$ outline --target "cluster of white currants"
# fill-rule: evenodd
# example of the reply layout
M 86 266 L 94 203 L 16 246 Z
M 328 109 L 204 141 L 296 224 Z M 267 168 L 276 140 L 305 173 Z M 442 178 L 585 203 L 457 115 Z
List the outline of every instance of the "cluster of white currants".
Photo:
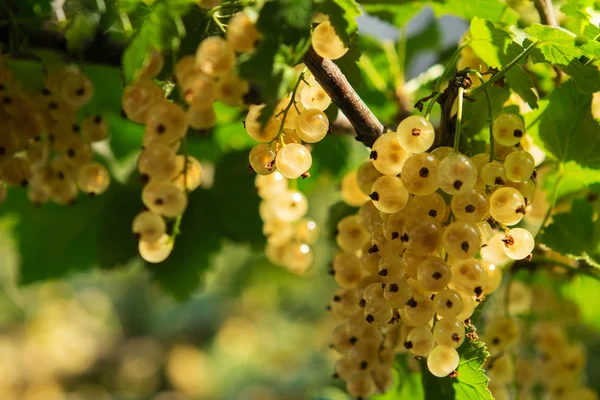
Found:
M 202 168 L 200 162 L 190 155 L 178 153 L 190 127 L 201 130 L 208 129 L 214 126 L 217 118 L 213 105 L 216 100 L 234 108 L 243 104 L 243 96 L 248 92 L 248 84 L 232 72 L 236 61 L 236 53 L 251 52 L 260 35 L 246 14 L 241 13 L 231 17 L 225 39 L 220 37 L 208 37 L 199 44 L 196 54 L 181 58 L 175 66 L 175 77 L 184 105 L 168 101 L 162 89 L 153 80 L 161 71 L 164 57 L 156 51 L 151 53 L 136 82 L 125 89 L 122 100 L 123 109 L 128 118 L 135 122 L 145 125 L 143 148 L 138 161 L 138 170 L 147 182 L 142 193 L 142 200 L 147 210 L 140 213 L 134 220 L 132 228 L 139 240 L 139 252 L 143 259 L 152 263 L 162 262 L 169 256 L 173 248 L 175 232 L 169 236 L 165 219 L 181 218 L 187 206 L 187 194 L 200 186 L 202 179 Z
M 531 155 L 517 146 L 524 134 L 523 122 L 517 116 L 505 114 L 498 117 L 492 126 L 496 146 L 495 156 L 480 154 L 470 158 L 447 147 L 440 147 L 428 152 L 434 141 L 435 133 L 430 121 L 418 116 L 411 116 L 401 122 L 396 132 L 385 133 L 373 144 L 370 160 L 342 180 L 342 198 L 351 205 L 360 207 L 358 213 L 342 219 L 338 224 L 337 243 L 340 249 L 333 262 L 331 273 L 342 288 L 333 299 L 331 310 L 336 318 L 347 321 L 334 330 L 334 346 L 342 355 L 335 372 L 346 381 L 350 394 L 363 399 L 386 388 L 376 377 L 391 376 L 390 365 L 385 372 L 373 370 L 382 352 L 410 351 L 415 356 L 426 357 L 429 371 L 438 378 L 451 374 L 459 365 L 458 348 L 467 336 L 465 328 L 472 328 L 468 320 L 479 302 L 499 287 L 502 277 L 500 266 L 508 259 L 522 259 L 530 254 L 534 246 L 533 236 L 523 228 L 505 228 L 520 223 L 534 188 L 531 178 L 535 165 Z M 396 337 L 396 342 L 389 344 L 372 329 L 377 327 L 385 337 Z M 478 255 L 493 239 L 495 247 Z M 502 228 L 503 233 L 495 233 L 490 222 Z
M 310 245 L 314 243 L 319 235 L 313 220 L 300 219 L 306 214 L 307 208 L 306 198 L 300 191 L 288 189 L 288 180 L 309 176 L 308 171 L 312 163 L 312 158 L 309 148 L 305 145 L 318 142 L 326 136 L 329 130 L 329 121 L 324 111 L 331 103 L 331 99 L 324 90 L 309 73 L 305 72 L 304 64 L 300 64 L 295 68 L 298 80 L 293 91 L 283 98 L 277 106 L 274 114 L 263 127 L 260 121 L 260 115 L 265 105 L 251 106 L 245 122 L 246 129 L 250 137 L 261 143 L 254 146 L 249 155 L 250 167 L 257 173 L 256 184 L 259 194 L 263 200 L 261 204 L 260 213 L 264 223 L 263 230 L 267 238 L 267 257 L 273 262 L 298 273 L 303 273 L 311 266 L 314 257 Z
M 6 185 L 27 187 L 29 200 L 38 207 L 51 199 L 57 204 L 74 204 L 79 190 L 91 196 L 103 193 L 110 185 L 110 175 L 106 167 L 95 161 L 91 143 L 105 139 L 108 135 L 108 127 L 103 117 L 99 115 L 87 116 L 80 123 L 78 116 L 80 109 L 91 100 L 93 93 L 93 85 L 86 75 L 76 66 L 63 66 L 50 72 L 47 77 L 45 88 L 40 92 L 30 93 L 23 89 L 6 64 L 7 58 L 0 57 L 0 138 L 0 202 L 6 198 Z
M 539 285 L 529 286 L 520 281 L 513 281 L 510 290 L 506 290 L 508 305 L 498 304 L 504 311 L 499 310 L 488 318 L 483 336 L 491 355 L 484 366 L 487 375 L 490 379 L 489 388 L 496 400 L 514 399 L 533 399 L 540 395 L 544 398 L 566 400 L 598 400 L 597 393 L 585 385 L 586 350 L 583 344 L 574 339 L 578 321 L 579 310 L 577 305 L 564 298 L 560 298 L 550 287 Z M 508 312 L 512 317 L 502 315 Z
M 317 240 L 319 235 L 319 228 L 314 220 L 305 217 L 308 209 L 308 203 L 304 194 L 297 190 L 289 188 L 289 180 L 277 172 L 267 175 L 257 175 L 255 181 L 257 191 L 262 200 L 260 204 L 259 212 L 263 223 L 263 232 L 267 240 L 265 252 L 268 259 L 275 264 L 283 266 L 292 272 L 303 275 L 312 265 L 314 260 L 314 253 L 311 247 Z

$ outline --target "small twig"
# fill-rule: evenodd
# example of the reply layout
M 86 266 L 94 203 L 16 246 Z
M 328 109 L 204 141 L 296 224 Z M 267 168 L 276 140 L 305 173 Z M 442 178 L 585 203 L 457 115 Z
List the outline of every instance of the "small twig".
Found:
M 283 115 L 279 128 L 277 136 L 271 141 L 281 140 L 282 147 L 286 145 L 283 141 L 285 121 L 290 110 L 293 105 L 297 109 L 295 97 L 300 83 L 304 81 L 304 76 L 306 72 L 306 68 L 304 68 L 299 75 L 290 95 L 290 100 L 286 108 L 281 111 L 276 117 Z
M 370 148 L 377 138 L 383 134 L 384 128 L 381 123 L 365 104 L 355 91 L 339 68 L 333 61 L 321 58 L 311 47 L 302 58 L 303 61 L 318 82 L 346 116 L 354 127 L 357 133 L 357 139 Z

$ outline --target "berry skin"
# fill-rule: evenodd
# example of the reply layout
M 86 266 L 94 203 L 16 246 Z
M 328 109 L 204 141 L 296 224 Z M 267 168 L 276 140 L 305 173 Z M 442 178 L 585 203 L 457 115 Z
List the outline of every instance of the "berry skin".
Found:
M 356 178 L 358 186 L 361 192 L 368 196 L 371 192 L 371 189 L 374 183 L 378 178 L 382 176 L 382 173 L 378 171 L 378 170 L 371 161 L 366 161 L 359 167 L 356 174 Z
M 404 347 L 410 351 L 413 355 L 422 357 L 426 357 L 430 352 L 434 348 L 435 344 L 433 336 L 431 330 L 425 327 L 420 326 L 412 329 L 409 332 L 404 343 Z
M 312 162 L 312 157 L 310 151 L 303 145 L 295 143 L 291 143 L 283 147 L 276 156 L 275 163 L 278 171 L 285 177 L 289 179 L 294 179 L 298 178 L 310 169 Z
M 471 259 L 456 261 L 452 266 L 452 276 L 451 287 L 461 294 L 469 296 L 480 296 L 487 284 L 488 278 L 487 270 L 481 261 L 473 258 Z
M 257 42 L 262 36 L 246 13 L 240 13 L 231 18 L 229 22 L 226 37 L 227 40 L 235 51 L 241 53 L 247 53 L 253 51 Z
M 435 132 L 432 124 L 426 119 L 420 116 L 410 116 L 402 120 L 397 129 L 401 146 L 407 151 L 413 153 L 421 153 L 427 151 L 432 146 L 435 139 Z
M 260 175 L 269 175 L 275 171 L 275 160 L 276 154 L 271 145 L 266 143 L 260 143 L 252 148 L 249 154 L 249 161 L 250 165 L 255 172 Z
M 373 144 L 371 155 L 371 159 L 376 169 L 383 174 L 388 175 L 397 175 L 401 173 L 405 161 L 410 157 L 410 153 L 405 150 L 400 143 L 400 134 L 393 132 L 388 132 L 379 137 Z
M 81 190 L 91 196 L 100 194 L 106 191 L 110 184 L 110 174 L 106 167 L 101 164 L 93 162 L 93 163 L 87 164 L 80 169 L 77 176 L 77 183 L 80 189 Z
M 492 193 L 490 197 L 490 214 L 495 220 L 509 226 L 514 225 L 520 222 L 525 212 L 525 201 L 523 195 L 516 189 L 509 187 L 502 187 Z
M 393 176 L 383 176 L 378 178 L 373 185 L 371 193 L 369 197 L 373 200 L 373 204 L 381 211 L 389 214 L 401 211 L 407 204 L 409 199 L 409 195 L 400 178 Z
M 525 134 L 525 130 L 523 122 L 520 117 L 514 114 L 502 114 L 494 120 L 492 128 L 492 133 L 496 141 L 503 146 L 513 146 L 519 143 Z
M 448 375 L 458 367 L 460 358 L 456 350 L 453 348 L 438 345 L 430 352 L 427 358 L 427 367 L 432 374 L 437 377 L 444 377 Z
M 153 144 L 162 144 L 169 145 L 181 139 L 186 135 L 189 125 L 189 120 L 186 111 L 180 106 L 174 103 L 167 103 L 165 102 L 152 108 L 146 122 L 146 127 L 144 133 L 144 145 L 149 146 Z
M 341 195 L 344 202 L 349 205 L 355 207 L 359 207 L 363 204 L 369 199 L 360 189 L 358 185 L 357 178 L 357 171 L 353 170 L 345 174 L 342 180 L 341 185 Z
M 481 173 L 481 177 L 483 181 L 487 186 L 502 185 L 506 183 L 507 179 L 506 172 L 503 163 L 495 160 L 482 167 Z
M 521 228 L 514 228 L 507 232 L 505 236 L 502 240 L 504 244 L 504 250 L 507 256 L 514 260 L 524 259 L 531 254 L 535 246 L 535 241 L 533 235 L 525 229 Z
M 143 211 L 136 216 L 133 222 L 132 227 L 133 233 L 137 235 L 141 241 L 154 242 L 161 238 L 166 232 L 166 224 L 164 219 L 160 215 L 147 211 Z
M 162 89 L 150 79 L 142 79 L 131 86 L 125 88 L 122 98 L 122 108 L 129 119 L 138 123 L 145 123 L 151 113 L 150 110 L 156 105 L 165 101 Z
M 138 169 L 140 173 L 146 175 L 153 180 L 158 181 L 162 181 L 167 180 L 174 176 L 177 170 L 176 156 L 172 150 L 168 145 L 158 143 L 147 147 L 142 152 L 138 160 Z
M 460 154 L 451 154 L 442 160 L 439 165 L 438 172 L 439 186 L 446 194 L 455 195 L 469 191 L 475 186 L 478 178 L 478 174 L 476 166 L 472 163 L 468 157 Z
M 323 139 L 327 134 L 329 127 L 329 122 L 327 117 L 323 111 L 315 109 L 307 109 L 300 114 L 296 119 L 296 131 L 298 135 L 304 142 L 311 143 L 316 143 Z
M 437 293 L 433 299 L 435 311 L 438 315 L 444 318 L 454 318 L 458 316 L 463 310 L 463 304 L 461 295 L 453 289 L 446 288 Z
M 436 256 L 429 256 L 418 266 L 418 272 L 417 281 L 422 285 L 425 290 L 436 292 L 444 289 L 451 280 L 451 270 L 449 265 L 442 259 Z
M 437 322 L 434 328 L 433 334 L 436 344 L 453 348 L 458 348 L 463 342 L 465 338 L 465 328 L 462 321 L 450 318 L 445 318 Z
M 532 155 L 523 150 L 517 150 L 510 153 L 506 158 L 504 162 L 504 167 L 506 171 L 506 175 L 508 179 L 514 182 L 522 182 L 530 178 L 534 171 L 535 167 L 535 161 Z
M 341 39 L 337 34 L 332 24 L 328 21 L 324 21 L 317 26 L 314 31 L 312 37 L 312 45 L 316 53 L 322 57 L 327 59 L 334 60 L 338 59 L 345 55 L 348 50 Z
M 354 252 L 361 247 L 368 240 L 369 236 L 367 232 L 363 230 L 356 216 L 351 215 L 346 217 L 339 221 L 337 228 L 336 242 L 341 249 L 348 252 Z
M 418 255 L 425 256 L 437 250 L 442 242 L 442 228 L 440 222 L 429 216 L 419 216 L 417 217 L 411 217 L 404 227 L 404 230 L 400 237 L 400 240 L 405 243 L 407 249 Z M 407 272 L 410 270 L 407 267 Z
M 451 207 L 453 214 L 457 220 L 475 223 L 485 220 L 489 217 L 489 199 L 484 190 L 478 189 L 472 189 L 472 190 L 453 196 L 451 203 Z
M 306 198 L 303 193 L 293 190 L 287 190 L 282 193 L 279 193 L 276 197 L 271 200 L 272 207 L 276 217 L 287 222 L 292 222 L 301 219 L 306 214 L 308 207 L 308 203 Z
M 462 260 L 472 258 L 478 253 L 482 243 L 480 232 L 476 225 L 472 223 L 463 221 L 455 221 L 445 228 L 442 240 L 442 243 L 449 256 L 456 260 Z
M 184 212 L 187 206 L 187 195 L 174 185 L 168 182 L 149 182 L 144 188 L 142 192 L 142 200 L 147 208 L 151 211 L 169 218 L 175 218 Z
M 219 37 L 214 36 L 205 39 L 200 44 L 196 53 L 196 64 L 199 69 L 206 74 L 212 76 L 221 76 L 226 74 L 232 69 L 235 62 L 235 54 L 231 45 L 225 40 Z
M 245 123 L 246 130 L 251 138 L 259 142 L 268 142 L 276 137 L 280 129 L 281 121 L 275 118 L 270 118 L 264 127 L 262 125 L 260 119 L 261 111 L 264 109 L 265 105 L 251 105 Z
M 140 255 L 144 260 L 150 263 L 159 263 L 167 259 L 172 251 L 173 247 L 173 242 L 169 236 L 164 233 L 159 239 L 153 242 L 140 241 L 138 247 Z
M 401 176 L 402 181 L 409 193 L 420 196 L 425 196 L 433 193 L 439 188 L 438 175 L 439 160 L 430 154 L 426 153 L 420 153 L 412 156 L 406 160 L 402 169 Z

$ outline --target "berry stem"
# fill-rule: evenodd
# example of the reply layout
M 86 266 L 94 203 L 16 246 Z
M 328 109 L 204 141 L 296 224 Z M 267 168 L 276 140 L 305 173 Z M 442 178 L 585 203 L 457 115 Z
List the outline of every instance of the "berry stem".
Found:
M 304 81 L 304 76 L 306 72 L 306 67 L 301 72 L 297 79 L 296 83 L 295 83 L 290 96 L 290 100 L 288 104 L 285 109 L 280 112 L 277 116 L 283 115 L 279 130 L 277 135 L 273 141 L 280 140 L 282 147 L 286 145 L 283 140 L 284 132 L 284 127 L 286 118 L 289 111 L 293 105 L 297 110 L 295 97 L 300 83 Z
M 490 77 L 490 79 L 480 86 L 468 91 L 468 95 L 474 95 L 486 89 L 497 81 L 501 78 L 511 69 L 516 65 L 524 58 L 528 56 L 537 46 L 543 43 L 543 41 L 537 41 L 532 43 L 526 48 L 514 59 L 497 73 Z
M 555 260 L 550 258 L 542 257 L 536 257 L 533 265 L 545 265 L 550 266 L 559 267 L 573 273 L 587 276 L 596 280 L 600 281 L 600 276 L 597 274 L 584 267 L 578 267 L 570 265 L 566 263 Z M 528 263 L 531 264 L 532 262 Z
M 438 90 L 432 98 L 426 110 L 424 117 L 425 119 L 429 120 L 430 115 L 432 111 L 433 107 L 440 97 L 442 96 L 443 92 L 439 92 Z
M 554 189 L 550 198 L 550 204 L 538 231 L 535 236 L 536 239 L 543 230 L 551 216 L 557 201 L 558 195 L 558 191 L 562 180 L 564 176 L 564 167 L 562 162 L 558 164 L 558 175 L 555 183 L 553 189 Z
M 458 153 L 462 126 L 463 101 L 463 99 L 465 90 L 462 86 L 458 88 L 457 104 L 456 125 L 455 129 L 454 144 L 453 148 L 455 153 Z
M 447 64 L 442 75 L 436 82 L 434 91 L 440 93 L 438 92 L 442 92 L 441 88 L 442 84 L 450 79 L 450 75 L 456 72 L 456 70 L 454 67 L 457 62 L 459 57 L 462 50 L 470 44 L 470 40 L 468 40 L 458 47 Z

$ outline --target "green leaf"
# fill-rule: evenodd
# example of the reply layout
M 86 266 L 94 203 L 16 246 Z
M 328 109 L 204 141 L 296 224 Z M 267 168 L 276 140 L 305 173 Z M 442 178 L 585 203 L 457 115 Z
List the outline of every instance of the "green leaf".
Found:
M 566 65 L 573 59 L 579 57 L 583 53 L 575 46 L 575 34 L 564 29 L 552 27 L 535 23 L 529 26 L 524 32 L 543 42 L 536 48 L 543 56 L 543 60 L 555 64 L 561 64 Z M 535 50 L 531 56 L 539 62 L 540 58 Z
M 592 220 L 594 212 L 592 205 L 584 199 L 578 198 L 573 201 L 571 210 L 567 213 L 561 213 L 553 216 L 553 222 L 545 228 L 542 234 L 541 241 L 550 248 L 559 253 L 575 259 L 583 259 L 587 258 L 588 253 L 594 252 L 594 224 Z
M 405 26 L 406 24 L 411 19 L 425 7 L 424 2 L 399 2 L 403 4 L 381 4 L 385 2 L 368 2 L 360 1 L 364 9 L 367 13 L 389 23 L 397 27 Z
M 185 299 L 198 288 L 214 254 L 220 249 L 223 239 L 227 239 L 240 243 L 249 243 L 254 249 L 264 246 L 264 237 L 262 233 L 262 223 L 258 213 L 259 199 L 254 186 L 254 176 L 248 173 L 247 152 L 232 152 L 222 157 L 215 167 L 214 185 L 208 190 L 200 189 L 190 194 L 188 207 L 183 217 L 180 234 L 177 238 L 173 252 L 167 260 L 157 265 L 147 265 L 153 276 L 164 289 L 178 299 Z
M 143 126 L 112 113 L 109 113 L 106 118 L 109 127 L 110 137 L 110 145 L 114 156 L 119 160 L 127 157 L 140 150 L 142 145 L 142 139 L 144 130 Z
M 457 369 L 458 377 L 453 379 L 449 377 L 439 378 L 434 377 L 427 369 L 425 362 L 422 363 L 423 383 L 426 400 L 452 399 L 457 400 L 494 400 L 487 387 L 489 380 L 486 376 L 482 367 L 485 361 L 490 356 L 484 342 L 468 340 L 463 343 L 457 350 L 460 356 L 460 362 Z
M 142 17 L 143 23 L 129 44 L 123 55 L 122 63 L 124 76 L 127 83 L 132 83 L 137 77 L 152 50 L 164 51 L 165 50 L 177 49 L 186 32 L 181 19 L 189 10 L 193 5 L 190 1 L 174 0 L 166 0 L 154 3 L 147 14 Z M 198 20 L 198 24 L 202 24 L 202 20 Z M 195 39 L 200 40 L 201 36 Z
M 508 25 L 515 24 L 519 18 L 519 14 L 502 0 L 472 0 L 468 1 L 460 0 L 446 0 L 429 4 L 434 11 L 437 17 L 450 14 L 469 20 L 475 17 L 477 17 L 495 22 L 501 22 Z
M 74 52 L 83 51 L 94 39 L 100 18 L 100 14 L 95 12 L 90 12 L 86 10 L 78 13 L 69 23 L 64 33 L 69 51 Z
M 261 10 L 259 18 L 257 22 L 257 27 L 265 37 L 277 37 L 282 39 L 282 43 L 294 45 L 307 38 L 310 34 L 310 28 L 312 17 L 312 2 L 309 0 L 276 0 L 265 3 Z
M 578 89 L 583 92 L 590 93 L 600 90 L 600 72 L 596 66 L 592 65 L 588 65 L 579 58 L 584 54 L 584 50 L 575 44 L 575 34 L 562 28 L 555 28 L 544 25 L 537 24 L 533 24 L 525 30 L 525 32 L 541 41 L 537 48 L 531 53 L 532 59 L 535 63 L 543 62 L 547 62 L 559 68 L 574 79 Z M 589 50 L 593 50 L 592 45 L 588 45 L 586 50 L 590 56 Z
M 509 25 L 517 22 L 519 18 L 519 14 L 504 2 L 500 0 L 471 0 L 473 1 L 455 0 L 417 1 L 403 0 L 360 0 L 359 2 L 364 8 L 367 13 L 375 15 L 382 19 L 398 26 L 404 26 L 409 19 L 426 6 L 431 7 L 438 18 L 444 15 L 454 15 L 470 21 L 475 16 L 497 22 L 502 22 Z
M 546 149 L 560 162 L 574 161 L 585 167 L 600 169 L 600 125 L 592 116 L 591 111 L 592 95 L 579 92 L 573 81 L 566 81 L 552 92 L 548 99 L 548 105 L 541 114 L 538 131 L 539 138 L 544 144 Z
M 419 400 L 424 399 L 425 394 L 424 394 L 421 374 L 410 370 L 408 366 L 409 358 L 413 356 L 408 353 L 396 355 L 396 360 L 393 371 L 394 375 L 394 383 L 391 389 L 385 394 L 372 397 L 373 400 L 393 400 L 402 399 Z
M 84 73 L 86 74 L 93 84 L 94 90 L 93 96 L 91 100 L 84 108 L 85 114 L 102 114 L 107 113 L 120 114 L 121 110 L 121 98 L 124 87 L 121 72 L 119 68 L 93 64 L 85 64 L 82 68 Z
M 563 164 L 563 179 L 561 179 L 557 192 L 557 198 L 560 199 L 566 196 L 580 191 L 590 187 L 595 184 L 600 183 L 600 171 L 596 169 L 586 168 L 572 161 Z M 553 187 L 555 189 L 559 172 L 557 171 L 552 171 L 546 178 L 544 181 L 544 190 L 548 193 L 552 193 Z
M 354 89 L 360 89 L 364 84 L 360 68 L 358 66 L 358 62 L 360 58 L 361 54 L 358 47 L 355 43 L 349 49 L 347 53 L 342 57 L 334 61 L 335 63 L 340 69 L 344 74 Z
M 16 217 L 18 221 L 12 230 L 21 256 L 20 271 L 20 283 L 27 284 L 41 280 L 60 278 L 69 273 L 86 270 L 95 266 L 110 267 L 128 262 L 136 253 L 136 242 L 131 233 L 131 222 L 134 216 L 141 208 L 141 187 L 124 186 L 113 182 L 107 192 L 94 198 L 81 195 L 74 206 L 60 206 L 52 203 L 36 208 L 27 198 L 26 191 L 18 188 L 11 189 L 7 200 L 0 209 L 0 217 Z
M 356 18 L 362 14 L 360 7 L 354 0 L 318 0 L 316 3 L 316 9 L 329 17 L 329 19 L 336 32 L 346 45 L 350 45 L 351 39 L 355 34 L 358 28 Z
M 241 77 L 256 84 L 259 88 L 261 100 L 267 105 L 261 114 L 261 119 L 264 124 L 272 114 L 276 105 L 290 90 L 296 80 L 296 75 L 294 69 L 280 61 L 278 57 L 279 44 L 273 37 L 269 37 L 262 41 L 258 48 L 251 54 L 240 56 L 239 73 Z
M 471 38 L 470 46 L 478 57 L 490 67 L 494 67 L 500 69 L 504 67 L 519 55 L 524 50 L 521 46 L 512 40 L 511 34 L 502 29 L 495 27 L 493 23 L 476 17 L 472 19 L 470 28 Z M 506 78 L 507 82 L 513 90 L 523 98 L 533 108 L 537 108 L 537 97 L 531 88 L 533 84 L 528 74 L 519 66 L 515 66 L 507 73 Z

